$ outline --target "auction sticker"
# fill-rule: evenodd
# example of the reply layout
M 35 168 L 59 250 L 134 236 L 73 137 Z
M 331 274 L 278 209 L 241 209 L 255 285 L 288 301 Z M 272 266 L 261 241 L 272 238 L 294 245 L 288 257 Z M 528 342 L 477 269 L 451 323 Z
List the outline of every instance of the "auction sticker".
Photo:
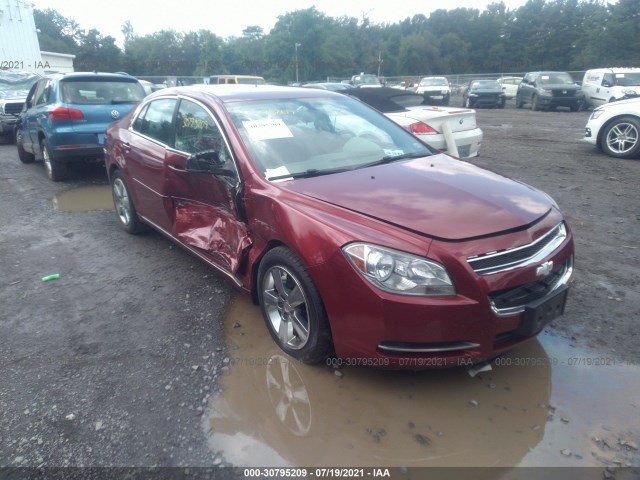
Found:
M 264 120 L 259 120 L 243 121 L 243 124 L 249 135 L 254 140 L 267 140 L 293 137 L 292 133 L 285 123 L 280 119 L 266 119 Z

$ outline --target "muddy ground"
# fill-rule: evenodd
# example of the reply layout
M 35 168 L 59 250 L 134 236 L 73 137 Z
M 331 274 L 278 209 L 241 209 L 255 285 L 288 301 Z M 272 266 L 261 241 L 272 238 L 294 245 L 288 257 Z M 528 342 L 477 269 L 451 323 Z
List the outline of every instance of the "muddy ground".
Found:
M 238 346 L 229 335 L 245 333 L 233 318 L 224 317 L 235 291 L 211 270 L 153 231 L 134 238 L 120 230 L 114 213 L 89 204 L 86 195 L 70 199 L 59 194 L 91 185 L 105 193 L 106 177 L 101 168 L 82 168 L 67 182 L 53 183 L 46 179 L 42 164 L 22 165 L 13 145 L 0 145 L 0 391 L 0 466 L 209 466 L 244 462 L 217 443 L 212 412 L 219 398 L 230 404 L 246 401 L 252 392 L 233 396 L 233 362 Z M 480 157 L 472 161 L 543 189 L 557 200 L 573 228 L 576 244 L 576 271 L 565 315 L 545 330 L 550 344 L 592 352 L 590 358 L 607 358 L 621 365 L 640 365 L 638 326 L 640 319 L 640 208 L 638 204 L 640 161 L 613 160 L 579 140 L 590 112 L 534 112 L 514 109 L 512 100 L 505 110 L 478 110 L 477 119 L 485 135 Z M 602 425 L 618 461 L 601 460 L 597 465 L 640 465 L 637 453 L 638 430 L 621 431 L 628 414 L 640 407 L 633 399 L 619 407 L 620 432 Z M 608 371 L 603 369 L 600 389 L 597 375 L 589 378 L 592 386 L 579 392 L 606 400 L 628 392 L 604 381 Z M 389 376 L 373 381 L 369 373 L 358 373 L 362 391 L 388 388 Z M 579 466 L 590 448 L 579 456 L 557 441 L 551 448 L 560 462 L 565 456 Z M 453 396 L 460 371 L 424 377 L 448 385 Z M 549 394 L 539 402 L 545 410 L 541 420 L 527 428 L 537 431 L 552 414 Z M 369 441 L 385 429 L 374 423 L 362 425 Z M 544 465 L 550 457 L 533 455 L 528 463 Z M 556 391 L 571 381 L 571 372 L 564 372 Z M 557 420 L 545 430 L 550 435 L 564 427 Z M 60 279 L 43 282 L 41 277 L 59 272 Z M 260 402 L 250 407 L 260 424 Z M 419 421 L 408 418 L 407 428 L 420 427 Z M 521 464 L 522 454 L 510 460 L 513 465 Z M 591 447 L 603 438 L 586 438 Z M 439 430 L 419 438 L 425 439 L 437 437 Z M 355 395 L 351 401 L 362 402 L 369 398 Z M 500 385 L 499 380 L 486 380 L 489 386 Z M 551 390 L 551 372 L 544 389 Z M 294 435 L 291 450 L 298 444 Z

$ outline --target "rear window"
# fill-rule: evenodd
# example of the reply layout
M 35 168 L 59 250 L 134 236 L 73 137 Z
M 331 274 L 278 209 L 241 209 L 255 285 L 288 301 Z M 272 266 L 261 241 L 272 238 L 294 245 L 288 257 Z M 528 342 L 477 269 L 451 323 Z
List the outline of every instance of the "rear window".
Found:
M 110 80 L 74 80 L 70 79 L 65 81 L 61 82 L 61 93 L 63 102 L 80 105 L 96 105 L 94 104 L 106 105 L 136 103 L 145 97 L 145 93 L 143 87 L 137 82 Z

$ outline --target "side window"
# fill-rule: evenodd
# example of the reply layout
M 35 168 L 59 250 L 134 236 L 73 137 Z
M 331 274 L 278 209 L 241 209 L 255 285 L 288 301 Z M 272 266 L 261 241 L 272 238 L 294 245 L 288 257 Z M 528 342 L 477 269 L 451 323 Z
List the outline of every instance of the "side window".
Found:
M 602 85 L 606 87 L 613 86 L 615 85 L 615 78 L 613 74 L 611 73 L 605 73 L 603 77 L 602 84 Z
M 29 92 L 25 101 L 25 107 L 26 109 L 31 108 L 34 104 L 35 97 L 38 89 L 39 83 L 35 83 L 31 88 Z
M 220 130 L 210 114 L 201 106 L 186 100 L 181 100 L 178 110 L 176 125 L 176 130 L 175 149 L 183 151 L 192 154 L 210 151 L 216 152 L 221 166 L 227 165 L 232 168 L 232 160 L 225 143 L 224 138 Z
M 172 145 L 173 129 L 173 119 L 176 103 L 176 99 L 159 99 L 149 103 L 141 112 L 134 122 L 133 127 L 134 130 L 144 135 L 157 140 L 168 145 Z

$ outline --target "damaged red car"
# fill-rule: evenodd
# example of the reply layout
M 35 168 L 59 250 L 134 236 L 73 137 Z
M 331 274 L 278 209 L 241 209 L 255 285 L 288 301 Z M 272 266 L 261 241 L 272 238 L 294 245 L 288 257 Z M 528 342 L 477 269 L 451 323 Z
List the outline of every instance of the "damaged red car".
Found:
M 539 333 L 546 324 L 563 313 L 573 266 L 573 243 L 571 231 L 554 200 L 536 188 L 439 153 L 378 112 L 353 98 L 329 91 L 269 86 L 193 86 L 164 89 L 147 97 L 125 117 L 108 128 L 105 141 L 105 158 L 117 213 L 123 227 L 132 234 L 151 226 L 214 268 L 259 304 L 270 334 L 281 349 L 308 364 L 337 359 L 342 364 L 417 369 L 471 364 L 495 357 Z

